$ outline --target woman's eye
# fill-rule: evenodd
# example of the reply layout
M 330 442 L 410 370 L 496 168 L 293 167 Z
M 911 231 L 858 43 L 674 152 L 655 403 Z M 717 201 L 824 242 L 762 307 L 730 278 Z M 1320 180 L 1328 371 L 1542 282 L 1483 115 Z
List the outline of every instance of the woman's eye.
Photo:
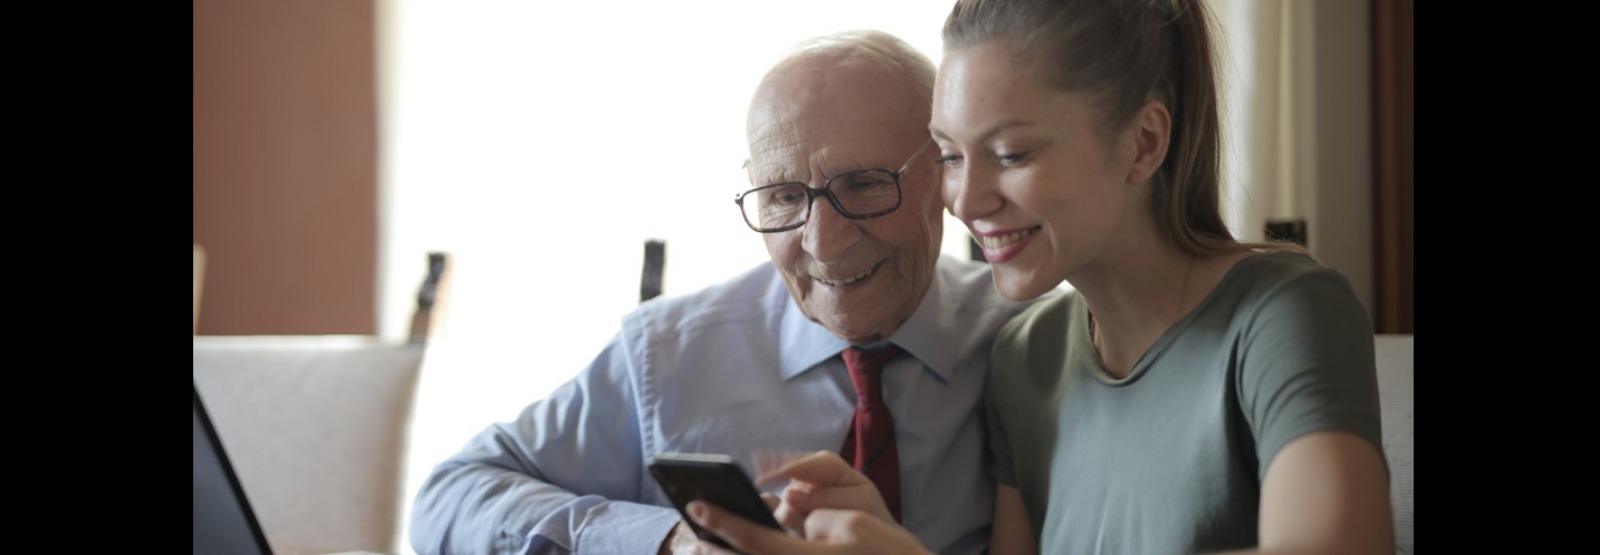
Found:
M 1019 152 L 1017 153 L 1005 153 L 997 154 L 996 157 L 999 162 L 1005 165 L 1013 165 L 1021 163 L 1025 161 L 1029 153 L 1025 152 Z
M 961 157 L 956 155 L 943 155 L 937 159 L 937 163 L 947 166 L 958 166 L 961 160 Z

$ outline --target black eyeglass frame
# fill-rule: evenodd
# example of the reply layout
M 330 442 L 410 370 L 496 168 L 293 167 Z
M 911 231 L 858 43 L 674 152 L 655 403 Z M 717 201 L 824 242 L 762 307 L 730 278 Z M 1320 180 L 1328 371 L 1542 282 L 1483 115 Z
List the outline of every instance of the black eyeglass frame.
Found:
M 802 183 L 790 182 L 773 184 L 754 188 L 738 194 L 734 199 L 747 226 L 758 233 L 776 233 L 792 230 L 803 226 L 808 222 L 814 200 L 818 197 L 825 197 L 836 210 L 847 219 L 862 220 L 874 218 L 892 213 L 900 207 L 903 201 L 903 192 L 900 179 L 913 163 L 933 142 L 931 138 L 914 153 L 898 171 L 880 168 L 857 170 L 836 175 L 826 179 L 823 186 L 819 188 L 812 188 Z M 805 215 L 797 222 L 786 226 L 766 229 L 759 227 L 751 222 L 743 207 L 744 198 L 748 195 L 774 188 L 791 186 L 800 184 L 807 194 Z M 832 191 L 831 184 L 835 179 L 873 172 L 880 172 L 888 174 L 894 183 L 896 191 L 896 200 L 893 206 L 866 214 L 855 214 L 845 209 Z

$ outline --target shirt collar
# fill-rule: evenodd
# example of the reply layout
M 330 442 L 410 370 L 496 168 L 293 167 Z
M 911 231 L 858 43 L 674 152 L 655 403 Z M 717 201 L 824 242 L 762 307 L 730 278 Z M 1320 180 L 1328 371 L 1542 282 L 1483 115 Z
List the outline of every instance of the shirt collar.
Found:
M 956 363 L 957 341 L 944 340 L 943 334 L 954 327 L 958 306 L 945 290 L 942 272 L 935 266 L 930 286 L 916 310 L 888 339 L 922 362 L 924 367 L 945 381 L 949 380 Z M 780 329 L 780 372 L 784 380 L 791 379 L 835 356 L 851 344 L 805 316 L 791 295 L 785 295 L 789 298 L 785 304 Z

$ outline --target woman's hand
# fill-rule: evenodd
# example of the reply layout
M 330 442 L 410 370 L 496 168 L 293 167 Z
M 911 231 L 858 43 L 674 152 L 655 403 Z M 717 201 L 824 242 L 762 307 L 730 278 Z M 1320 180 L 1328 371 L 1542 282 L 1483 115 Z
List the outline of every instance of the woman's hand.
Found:
M 859 511 L 822 508 L 810 511 L 803 524 L 804 539 L 761 526 L 705 502 L 695 501 L 688 505 L 689 514 L 696 522 L 740 551 L 754 555 L 825 554 L 831 555 L 901 553 L 912 554 L 928 552 L 914 536 L 891 520 Z M 707 542 L 699 542 L 699 553 L 738 555 Z
M 820 451 L 791 462 L 763 476 L 760 481 L 768 483 L 774 480 L 788 479 L 789 483 L 780 497 L 781 502 L 774 512 L 775 519 L 791 534 L 803 538 L 810 537 L 807 527 L 809 514 L 821 509 L 836 509 L 856 511 L 879 518 L 891 524 L 895 522 L 880 493 L 870 479 L 854 469 L 838 455 L 830 451 Z

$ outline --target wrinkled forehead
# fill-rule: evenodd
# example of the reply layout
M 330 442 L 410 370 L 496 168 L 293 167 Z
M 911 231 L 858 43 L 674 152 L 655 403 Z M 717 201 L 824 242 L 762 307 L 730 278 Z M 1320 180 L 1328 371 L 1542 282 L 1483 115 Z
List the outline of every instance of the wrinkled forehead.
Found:
M 816 171 L 831 175 L 851 170 L 881 167 L 896 168 L 927 138 L 928 108 L 904 75 L 884 65 L 812 58 L 793 62 L 775 69 L 760 86 L 752 102 L 747 121 L 751 175 L 759 181 L 774 182 L 781 180 L 808 181 Z

